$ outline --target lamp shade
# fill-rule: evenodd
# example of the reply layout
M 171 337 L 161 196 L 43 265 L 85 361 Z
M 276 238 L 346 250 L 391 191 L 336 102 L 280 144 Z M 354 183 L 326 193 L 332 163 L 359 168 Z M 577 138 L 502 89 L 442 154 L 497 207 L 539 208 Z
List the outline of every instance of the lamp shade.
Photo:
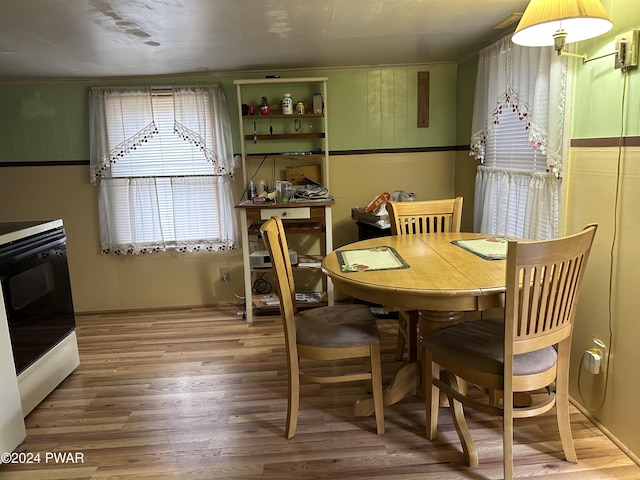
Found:
M 610 30 L 613 25 L 599 0 L 531 0 L 518 25 L 512 38 L 513 42 L 519 45 L 531 47 L 553 46 L 554 42 L 553 35 L 559 30 L 564 30 L 567 34 L 566 43 L 570 43 L 584 40 L 598 36 Z

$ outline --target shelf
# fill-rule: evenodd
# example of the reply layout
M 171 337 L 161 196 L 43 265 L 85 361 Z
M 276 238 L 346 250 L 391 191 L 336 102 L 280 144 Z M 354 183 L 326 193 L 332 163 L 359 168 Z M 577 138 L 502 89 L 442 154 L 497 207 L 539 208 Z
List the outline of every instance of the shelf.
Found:
M 253 315 L 278 315 L 280 310 L 279 306 L 275 306 L 257 307 L 254 304 L 253 309 Z M 321 301 L 323 302 L 311 303 L 296 303 L 297 309 L 299 311 L 306 309 L 310 309 L 329 305 L 327 301 Z
M 244 120 L 264 120 L 275 119 L 298 118 L 319 118 L 324 117 L 324 113 L 311 113 L 299 114 L 295 113 L 291 114 L 277 114 L 271 113 L 267 115 L 253 114 L 255 115 L 243 115 L 242 118 Z
M 263 165 L 262 178 L 289 176 L 291 166 L 302 172 L 304 166 L 312 174 L 322 178 L 313 178 L 329 188 L 329 146 L 328 142 L 327 77 L 308 77 L 304 78 L 274 78 L 233 80 L 237 94 L 243 179 L 244 184 L 248 185 Z M 296 302 L 298 308 L 311 308 L 319 306 L 333 305 L 333 284 L 322 272 L 320 265 L 324 255 L 333 250 L 332 213 L 333 200 L 301 201 L 295 200 L 290 202 L 278 203 L 270 202 L 254 204 L 251 200 L 240 200 L 236 206 L 240 211 L 246 316 L 247 323 L 252 323 L 253 313 L 268 314 L 278 314 L 278 305 L 255 302 L 254 281 L 263 275 L 273 276 L 271 269 L 251 268 L 251 251 L 259 250 L 264 241 L 260 237 L 260 228 L 264 221 L 274 215 L 282 217 L 287 236 L 291 233 L 299 258 L 307 258 L 306 266 L 293 266 L 295 274 L 325 293 L 313 302 Z M 294 98 L 294 103 L 303 102 L 306 113 L 296 113 L 284 114 L 280 103 L 272 101 L 282 96 L 284 92 L 289 92 Z M 257 100 L 266 97 L 270 98 L 269 114 L 261 116 Z M 323 96 L 323 111 L 313 109 L 313 102 L 316 92 Z M 253 114 L 249 115 L 245 107 L 252 107 Z M 267 157 L 271 162 L 264 162 Z
M 324 152 L 320 153 L 295 153 L 287 154 L 286 152 L 282 153 L 270 153 L 266 152 L 264 153 L 257 153 L 247 154 L 246 157 L 248 159 L 261 159 L 265 157 L 274 158 L 324 158 L 325 156 Z
M 279 304 L 274 304 L 278 299 L 277 294 L 273 293 L 271 294 L 252 294 L 252 306 L 256 313 L 261 313 L 265 314 L 269 313 L 274 314 L 279 312 Z M 308 301 L 304 302 L 296 301 L 296 305 L 298 309 L 313 308 L 320 306 L 328 306 L 327 296 L 327 292 L 305 292 L 307 293 L 311 293 L 312 297 L 320 296 L 321 299 L 316 298 L 312 301 Z M 268 302 L 264 302 L 266 298 Z
M 278 77 L 276 78 L 252 79 L 239 79 L 232 81 L 236 85 L 245 85 L 268 84 L 284 84 L 307 83 L 322 83 L 327 81 L 329 79 L 326 77 L 300 77 L 282 78 Z
M 292 270 L 303 271 L 312 271 L 321 270 L 321 267 L 300 267 L 293 265 L 292 266 Z M 251 273 L 258 273 L 256 274 L 262 273 L 271 272 L 272 270 L 271 266 L 266 268 L 250 268 Z
M 325 224 L 317 222 L 297 222 L 291 221 L 284 224 L 285 230 L 287 234 L 314 234 L 326 232 Z M 250 235 L 260 235 L 260 228 L 261 224 L 256 223 L 248 226 L 246 231 Z
M 325 138 L 325 133 L 321 132 L 319 133 L 309 133 L 287 134 L 260 134 L 256 135 L 252 134 L 244 135 L 244 139 L 249 141 L 258 140 L 286 140 L 309 139 L 320 139 Z
M 257 209 L 274 208 L 278 208 L 315 207 L 322 207 L 336 204 L 334 200 L 301 200 L 295 199 L 289 202 L 276 202 L 254 203 L 250 200 L 244 200 L 235 206 L 238 208 Z M 324 217 L 322 213 L 318 213 L 319 219 Z
M 302 270 L 317 270 L 321 268 L 321 263 L 324 257 L 321 255 L 301 254 L 297 256 L 300 263 L 291 266 L 293 269 Z M 257 273 L 270 271 L 273 269 L 270 267 L 264 267 L 260 268 L 256 267 L 251 267 L 250 270 Z

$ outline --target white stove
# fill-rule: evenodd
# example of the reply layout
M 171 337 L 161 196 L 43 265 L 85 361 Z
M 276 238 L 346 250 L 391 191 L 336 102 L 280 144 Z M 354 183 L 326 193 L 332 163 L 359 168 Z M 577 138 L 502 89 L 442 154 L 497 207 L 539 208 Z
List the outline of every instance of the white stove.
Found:
M 75 322 L 66 252 L 66 236 L 61 220 L 0 223 L 0 403 L 2 407 L 0 414 L 0 451 L 11 452 L 25 437 L 24 418 L 80 364 L 75 329 Z

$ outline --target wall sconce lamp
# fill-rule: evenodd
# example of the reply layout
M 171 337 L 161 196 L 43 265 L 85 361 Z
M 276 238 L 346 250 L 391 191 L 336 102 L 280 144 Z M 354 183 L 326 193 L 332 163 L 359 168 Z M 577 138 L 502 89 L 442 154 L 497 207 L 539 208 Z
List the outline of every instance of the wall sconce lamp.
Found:
M 639 30 L 632 30 L 616 37 L 616 51 L 588 59 L 586 55 L 574 54 L 566 51 L 566 44 L 572 43 L 596 37 L 609 31 L 614 26 L 599 0 L 531 0 L 520 21 L 511 40 L 518 45 L 532 47 L 553 46 L 558 55 L 581 58 L 583 64 L 591 61 L 609 56 L 616 55 L 615 68 L 620 68 L 624 71 L 638 67 L 638 46 Z

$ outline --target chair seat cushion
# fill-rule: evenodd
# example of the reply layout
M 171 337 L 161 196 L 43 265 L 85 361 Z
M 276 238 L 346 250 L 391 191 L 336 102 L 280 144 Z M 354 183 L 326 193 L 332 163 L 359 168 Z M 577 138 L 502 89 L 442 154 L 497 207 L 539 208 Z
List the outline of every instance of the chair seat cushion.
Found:
M 502 375 L 504 367 L 504 320 L 499 318 L 471 321 L 445 328 L 429 336 L 424 340 L 426 348 L 439 355 L 445 355 L 457 364 L 488 373 Z M 529 375 L 543 372 L 554 366 L 557 360 L 557 351 L 552 347 L 547 347 L 543 349 L 514 356 L 514 375 Z
M 380 343 L 380 335 L 376 320 L 367 306 L 360 304 L 350 304 L 315 308 L 299 312 L 295 317 L 297 340 L 298 344 L 321 347 L 346 347 L 376 344 Z

